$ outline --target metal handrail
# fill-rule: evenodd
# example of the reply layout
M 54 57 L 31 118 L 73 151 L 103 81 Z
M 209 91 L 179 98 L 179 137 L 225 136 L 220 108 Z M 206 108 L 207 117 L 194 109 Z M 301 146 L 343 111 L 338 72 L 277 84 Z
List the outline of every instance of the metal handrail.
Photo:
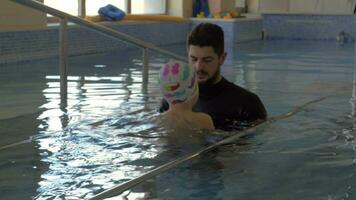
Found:
M 172 57 L 173 58 L 180 61 L 187 62 L 187 58 L 183 57 L 171 52 L 158 47 L 153 44 L 144 41 L 126 34 L 120 32 L 99 24 L 97 24 L 69 14 L 45 5 L 39 2 L 31 0 L 10 0 L 10 1 L 35 9 L 43 12 L 48 13 L 61 19 L 60 26 L 59 31 L 60 29 L 59 40 L 60 41 L 59 48 L 59 52 L 60 64 L 59 68 L 60 74 L 60 97 L 61 101 L 60 105 L 61 109 L 67 108 L 67 69 L 68 53 L 67 46 L 68 48 L 67 31 L 67 22 L 70 21 L 82 26 L 86 28 L 114 39 L 130 43 L 139 47 L 143 48 L 142 77 L 143 88 L 147 87 L 148 81 L 148 50 L 152 50 L 154 52 Z
M 72 15 L 63 12 L 45 5 L 39 2 L 31 0 L 9 0 L 19 4 L 27 6 L 52 15 L 63 19 L 67 17 L 67 20 L 79 25 L 110 37 L 116 39 L 130 43 L 142 48 L 148 49 L 161 54 L 166 55 L 178 60 L 186 62 L 187 58 L 176 54 L 158 47 L 153 44 L 144 41 L 126 34 L 117 31 L 102 25 L 94 23 Z
M 267 120 L 260 123 L 254 126 L 239 132 L 233 135 L 223 139 L 217 142 L 190 153 L 189 154 L 169 162 L 158 167 L 136 178 L 115 186 L 100 193 L 88 199 L 89 200 L 100 200 L 111 197 L 116 196 L 129 189 L 153 177 L 169 170 L 176 167 L 181 164 L 205 153 L 217 148 L 222 145 L 227 144 L 249 135 L 258 128 L 267 124 L 270 124 L 290 117 L 298 113 L 310 105 L 317 103 L 324 100 L 330 96 L 331 95 L 325 96 L 310 101 L 303 104 L 297 107 L 292 110 L 282 114 L 268 118 Z

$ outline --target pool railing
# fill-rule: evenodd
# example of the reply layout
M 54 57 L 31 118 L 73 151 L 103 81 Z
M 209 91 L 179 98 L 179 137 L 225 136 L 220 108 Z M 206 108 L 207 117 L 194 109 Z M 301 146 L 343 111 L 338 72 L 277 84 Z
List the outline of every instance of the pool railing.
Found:
M 185 62 L 187 62 L 187 58 L 181 56 L 169 51 L 163 49 L 151 43 L 149 43 L 124 33 L 120 32 L 99 24 L 74 16 L 53 8 L 45 5 L 39 2 L 31 0 L 9 0 L 16 3 L 41 11 L 52 15 L 56 17 L 60 18 L 59 37 L 59 58 L 60 86 L 61 108 L 66 107 L 67 103 L 67 75 L 68 53 L 68 49 L 67 26 L 68 22 L 72 22 L 76 24 L 97 32 L 108 37 L 135 45 L 143 50 L 142 67 L 142 83 L 147 86 L 148 80 L 148 69 L 149 71 L 148 63 L 149 65 L 148 56 L 148 50 Z

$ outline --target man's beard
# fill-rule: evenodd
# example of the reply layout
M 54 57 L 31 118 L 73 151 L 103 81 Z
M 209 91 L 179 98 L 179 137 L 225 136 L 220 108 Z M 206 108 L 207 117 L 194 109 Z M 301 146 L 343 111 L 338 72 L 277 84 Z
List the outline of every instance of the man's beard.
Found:
M 218 78 L 220 73 L 220 69 L 218 69 L 211 77 L 206 80 L 202 82 L 199 82 L 199 85 L 211 85 L 215 84 L 215 83 Z M 197 73 L 200 72 L 198 73 L 208 74 L 204 71 L 198 71 Z

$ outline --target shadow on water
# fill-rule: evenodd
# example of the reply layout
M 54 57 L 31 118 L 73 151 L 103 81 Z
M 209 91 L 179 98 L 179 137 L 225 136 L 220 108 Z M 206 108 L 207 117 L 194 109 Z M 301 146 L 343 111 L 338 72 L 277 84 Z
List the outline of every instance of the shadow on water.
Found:
M 41 180 L 41 176 L 48 168 L 48 164 L 41 162 L 41 155 L 37 143 L 33 142 L 31 137 L 38 134 L 38 129 L 39 123 L 36 119 L 39 113 L 34 113 L 7 119 L 0 120 L 1 127 L 0 132 L 1 137 L 0 144 L 0 188 L 1 198 L 5 198 L 11 200 L 24 199 L 28 199 L 37 195 L 38 184 Z

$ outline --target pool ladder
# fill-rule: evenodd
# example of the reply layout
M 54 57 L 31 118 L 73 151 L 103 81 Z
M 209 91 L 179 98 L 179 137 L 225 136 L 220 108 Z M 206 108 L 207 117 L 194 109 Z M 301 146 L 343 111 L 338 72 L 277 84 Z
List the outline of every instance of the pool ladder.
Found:
M 65 108 L 67 104 L 67 76 L 68 54 L 68 46 L 67 31 L 68 21 L 69 21 L 114 39 L 130 43 L 138 47 L 142 48 L 143 52 L 142 65 L 142 82 L 145 87 L 148 83 L 148 69 L 149 71 L 148 62 L 148 50 L 171 57 L 172 58 L 185 62 L 187 62 L 187 59 L 172 52 L 163 49 L 158 47 L 153 44 L 144 41 L 121 32 L 112 29 L 102 25 L 88 21 L 76 16 L 71 15 L 61 11 L 45 5 L 39 2 L 31 0 L 9 0 L 14 2 L 43 12 L 48 13 L 56 17 L 60 18 L 59 37 L 59 58 L 60 86 L 61 108 Z

